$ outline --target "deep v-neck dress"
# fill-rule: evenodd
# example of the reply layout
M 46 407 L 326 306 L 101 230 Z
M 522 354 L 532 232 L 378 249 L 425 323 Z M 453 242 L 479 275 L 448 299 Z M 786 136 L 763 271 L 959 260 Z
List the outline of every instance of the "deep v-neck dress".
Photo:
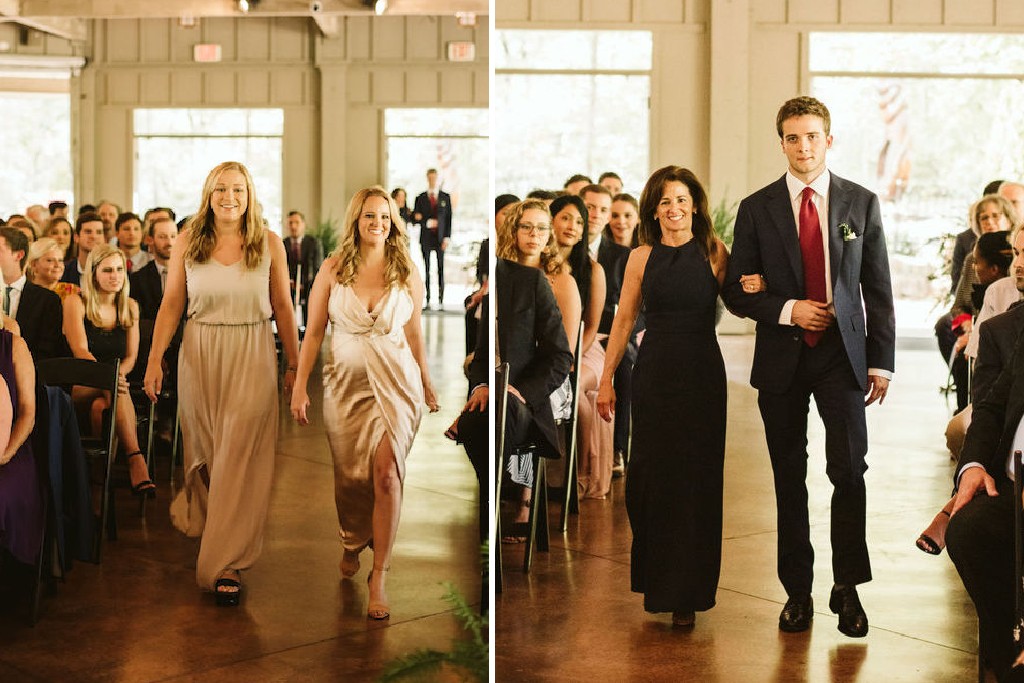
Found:
M 335 496 L 342 543 L 347 550 L 359 550 L 372 543 L 372 516 L 374 500 L 373 464 L 376 451 L 383 437 L 389 439 L 403 484 L 405 476 L 405 461 L 421 419 L 424 397 L 420 372 L 403 331 L 413 312 L 413 301 L 406 287 L 392 287 L 377 303 L 370 313 L 349 286 L 333 283 L 328 303 L 328 311 L 332 332 L 331 342 L 332 362 L 324 366 L 324 421 L 334 461 L 335 477 Z
M 271 257 L 265 243 L 263 257 L 255 269 L 246 269 L 241 260 L 227 266 L 211 258 L 204 263 L 185 263 L 188 313 L 179 360 L 178 388 L 185 463 L 184 487 L 171 506 L 172 523 L 189 536 L 202 536 L 197 564 L 197 583 L 210 590 L 223 569 L 248 569 L 260 555 L 273 478 L 278 427 L 278 377 L 269 293 Z M 201 473 L 205 467 L 210 487 Z

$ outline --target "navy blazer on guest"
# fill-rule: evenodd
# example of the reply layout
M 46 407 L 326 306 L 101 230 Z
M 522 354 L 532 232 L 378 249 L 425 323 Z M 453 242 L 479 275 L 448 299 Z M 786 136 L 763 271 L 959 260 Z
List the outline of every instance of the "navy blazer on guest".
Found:
M 570 370 L 572 359 L 560 312 L 549 284 L 540 269 L 525 266 L 503 259 L 498 259 L 495 268 L 497 312 L 498 347 L 502 362 L 509 362 L 509 383 L 520 392 L 531 412 L 536 431 L 544 440 L 539 444 L 541 454 L 547 457 L 559 457 L 561 453 L 550 402 L 550 394 L 563 383 Z M 476 353 L 470 367 L 470 387 L 492 380 L 494 369 L 487 366 L 489 336 L 486 317 L 482 317 Z
M 283 240 L 286 252 L 290 279 L 296 281 L 298 266 L 302 265 L 302 277 L 297 281 L 301 286 L 300 299 L 305 302 L 309 291 L 323 260 L 323 249 L 321 241 L 314 236 L 304 235 L 301 239 L 299 250 L 299 261 L 295 260 L 293 249 L 294 238 L 289 236 Z
M 438 245 L 443 240 L 451 237 L 452 209 L 450 194 L 439 190 L 437 194 L 437 238 Z M 427 226 L 427 219 L 433 217 L 428 192 L 424 192 L 417 196 L 414 205 L 414 216 L 420 217 L 416 222 L 420 224 L 420 245 L 430 246 L 431 242 L 432 232 Z
M 60 297 L 55 292 L 26 281 L 18 307 L 16 320 L 34 361 L 65 356 L 66 348 L 62 330 L 63 311 Z
M 803 336 L 800 327 L 778 325 L 779 315 L 788 299 L 805 300 L 803 265 L 796 224 L 785 176 L 744 199 L 738 208 L 732 253 L 721 297 L 736 314 L 756 320 L 757 327 L 751 383 L 755 388 L 777 393 L 787 390 L 794 378 L 803 345 Z M 895 341 L 895 319 L 888 258 L 877 195 L 832 173 L 828 201 L 828 216 L 822 227 L 828 230 L 829 260 L 836 325 L 858 384 L 866 390 L 868 368 L 894 371 Z M 762 274 L 767 281 L 767 290 L 756 294 L 744 294 L 738 280 L 742 274 Z

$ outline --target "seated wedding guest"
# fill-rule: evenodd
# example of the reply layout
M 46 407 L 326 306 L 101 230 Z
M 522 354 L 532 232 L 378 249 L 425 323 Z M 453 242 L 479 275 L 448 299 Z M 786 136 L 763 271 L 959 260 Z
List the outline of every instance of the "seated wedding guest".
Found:
M 564 193 L 576 195 L 586 186 L 593 184 L 593 181 L 587 176 L 583 174 L 574 174 L 567 179 L 563 185 Z
M 59 281 L 65 269 L 65 264 L 62 258 L 63 249 L 53 238 L 44 237 L 31 244 L 27 260 L 26 275 L 29 282 L 54 292 L 63 300 L 68 294 L 76 294 L 80 291 L 77 285 Z
M 1000 683 L 1024 680 L 1024 668 L 1011 668 L 1017 653 L 1013 640 L 1015 621 L 1014 598 L 1014 507 L 1021 503 L 1013 494 L 1013 484 L 1008 475 L 1010 457 L 1013 451 L 1022 448 L 1018 434 L 1024 407 L 1024 337 L 1018 337 L 1012 361 L 1003 370 L 987 395 L 974 405 L 973 416 L 954 476 L 955 496 L 946 537 L 949 554 L 977 611 L 979 622 L 979 646 L 981 659 L 993 668 Z
M 600 175 L 597 184 L 606 187 L 613 196 L 622 193 L 623 187 L 623 183 L 621 178 L 616 172 L 606 171 Z
M 10 318 L 0 315 L 0 419 L 0 537 L 0 548 L 22 564 L 35 564 L 42 546 L 44 519 L 42 499 L 30 437 L 35 423 L 36 380 L 33 360 L 25 341 L 8 328 Z
M 140 496 L 155 497 L 156 487 L 150 479 L 145 459 L 138 442 L 135 411 L 126 377 L 132 370 L 137 359 L 139 340 L 139 307 L 130 297 L 124 254 L 113 245 L 101 244 L 90 250 L 82 283 L 81 297 L 66 297 L 63 304 L 65 333 L 74 357 L 107 363 L 120 360 L 119 398 L 115 418 L 117 437 L 129 466 L 132 490 Z M 98 434 L 102 428 L 102 412 L 110 406 L 111 397 L 101 390 L 75 386 L 72 392 L 74 402 L 85 407 L 85 414 L 90 415 L 93 431 Z
M 977 340 L 976 360 L 971 385 L 972 405 L 986 396 L 1002 370 L 1009 364 L 1017 339 L 1024 327 L 1024 307 L 1015 304 L 1006 311 L 996 315 L 976 326 L 973 338 Z M 916 542 L 917 547 L 928 554 L 939 555 L 945 546 L 945 534 L 954 500 L 952 498 L 936 515 L 926 529 L 921 533 Z M 966 431 L 970 424 L 972 412 L 970 407 L 954 416 L 946 430 L 947 443 L 955 456 L 959 457 Z M 1024 292 L 1024 230 L 1019 229 L 1014 232 L 1012 269 L 1013 273 L 1008 279 L 1014 282 L 1018 295 Z M 984 247 L 980 239 L 975 251 Z M 985 234 L 984 238 L 987 242 L 990 236 Z
M 582 312 L 580 294 L 554 237 L 550 215 L 542 200 L 527 200 L 509 207 L 498 231 L 497 257 L 538 269 L 544 273 L 554 294 L 570 349 L 575 348 Z M 501 540 L 507 543 L 520 543 L 526 540 L 533 480 L 531 476 L 514 475 L 510 478 L 522 487 L 519 496 L 514 498 L 518 503 L 511 528 Z M 572 395 L 568 376 L 550 397 L 553 419 L 565 419 L 571 416 Z M 524 466 L 513 471 L 529 470 Z
M 476 276 L 479 286 L 465 301 L 465 332 L 466 352 L 468 357 L 473 351 L 476 344 L 476 336 L 479 325 L 481 310 L 479 306 L 488 289 L 488 284 L 490 256 L 490 238 L 486 237 L 481 243 L 477 261 Z M 493 227 L 495 233 L 502 226 L 506 211 L 520 199 L 513 194 L 502 194 L 495 198 L 495 215 Z
M 567 194 L 564 192 L 557 192 L 540 189 L 535 189 L 526 195 L 526 199 L 538 199 L 544 201 L 549 208 L 552 201 L 561 194 Z
M 36 226 L 26 217 L 22 215 L 16 214 L 9 217 L 7 221 L 7 226 L 16 228 L 23 232 L 30 243 L 34 242 L 39 236 Z
M 550 396 L 566 379 L 573 361 L 555 298 L 541 270 L 522 265 L 499 257 L 495 265 L 495 280 L 501 284 L 496 290 L 496 363 L 509 363 L 509 390 L 505 431 L 504 462 L 516 448 L 529 443 L 535 443 L 542 457 L 560 457 L 560 448 L 551 408 Z M 494 368 L 488 366 L 488 351 L 493 342 L 490 328 L 485 322 L 478 333 L 477 344 L 469 374 L 472 391 L 463 411 L 446 433 L 463 444 L 476 472 L 479 486 L 480 539 L 485 541 L 489 524 L 488 505 L 491 487 L 489 475 L 490 459 L 494 454 L 488 435 L 488 396 Z M 489 296 L 483 300 L 484 314 L 482 319 L 486 321 Z
M 17 321 L 24 339 L 35 361 L 64 355 L 64 341 L 61 330 L 62 314 L 58 295 L 29 281 L 25 273 L 27 262 L 28 242 L 23 233 L 14 228 L 0 227 L 0 269 L 5 285 L 2 292 L 3 312 Z
M 26 208 L 24 213 L 26 217 L 30 219 L 36 227 L 39 235 L 44 235 L 48 224 L 49 216 L 46 208 L 38 204 L 33 204 Z
M 79 215 L 75 223 L 75 240 L 77 244 L 77 258 L 67 261 L 65 272 L 61 280 L 81 286 L 81 277 L 84 272 L 86 263 L 91 250 L 97 246 L 106 243 L 102 221 L 96 213 L 87 212 Z
M 956 287 L 954 302 L 950 311 L 937 322 L 935 330 L 940 351 L 946 362 L 952 361 L 951 370 L 957 389 L 957 410 L 962 410 L 969 401 L 968 390 L 968 372 L 966 362 L 961 352 L 967 340 L 958 341 L 962 335 L 969 334 L 973 326 L 973 316 L 982 303 L 975 306 L 972 301 L 973 287 L 978 283 L 977 274 L 972 266 L 974 245 L 966 256 Z M 1011 204 L 999 195 L 987 195 L 971 206 L 970 215 L 973 224 L 979 226 L 979 236 L 987 233 L 1007 231 L 1016 224 L 1017 216 Z
M 632 195 L 619 193 L 614 196 L 612 202 L 609 221 L 603 232 L 602 237 L 609 239 L 618 245 L 632 249 L 639 245 L 638 236 L 636 229 L 639 225 L 638 202 Z
M 128 212 L 118 214 L 115 220 L 115 232 L 117 239 L 117 246 L 125 256 L 129 273 L 137 271 L 146 265 L 152 258 L 148 252 L 142 248 L 143 236 L 142 221 L 136 214 Z
M 63 260 L 66 262 L 76 257 L 77 253 L 77 246 L 74 241 L 74 231 L 72 226 L 65 217 L 55 217 L 53 220 L 49 221 L 47 229 L 44 234 L 44 236 L 53 238 L 63 249 Z
M 596 394 L 605 355 L 604 348 L 598 339 L 599 327 L 606 299 L 606 281 L 605 270 L 591 255 L 586 237 L 588 233 L 588 207 L 580 196 L 566 195 L 556 199 L 551 205 L 553 233 L 561 258 L 568 263 L 579 294 L 584 325 L 578 384 L 579 395 L 578 436 L 578 476 L 580 496 L 584 498 L 605 498 L 609 492 L 613 473 L 613 425 L 598 418 L 596 406 Z M 590 198 L 594 196 L 591 188 L 600 186 L 589 186 L 581 193 Z
M 104 232 L 105 242 L 119 245 L 120 241 L 117 235 L 117 219 L 122 213 L 119 206 L 107 200 L 101 200 L 96 206 L 96 212 L 100 217 L 104 225 Z

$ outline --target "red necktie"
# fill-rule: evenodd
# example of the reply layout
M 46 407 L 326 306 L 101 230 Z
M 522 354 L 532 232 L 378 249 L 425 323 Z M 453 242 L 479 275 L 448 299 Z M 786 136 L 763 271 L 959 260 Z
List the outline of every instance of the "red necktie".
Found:
M 292 237 L 292 250 L 293 258 L 295 262 L 299 262 L 301 258 L 300 255 L 300 243 L 298 239 Z
M 133 267 L 133 263 L 131 259 L 126 259 L 126 271 L 131 274 Z
M 805 187 L 802 194 L 802 200 L 799 215 L 799 239 L 804 269 L 805 296 L 809 299 L 823 303 L 827 302 L 825 261 L 822 235 L 818 213 L 812 201 L 814 190 L 810 187 Z M 811 347 L 815 347 L 823 333 L 804 330 L 804 342 Z

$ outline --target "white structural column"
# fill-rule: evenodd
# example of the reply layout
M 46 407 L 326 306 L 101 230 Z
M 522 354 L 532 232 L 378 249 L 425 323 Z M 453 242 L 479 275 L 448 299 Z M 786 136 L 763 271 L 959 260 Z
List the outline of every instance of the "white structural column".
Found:
M 711 3 L 710 30 L 710 84 L 709 175 L 707 181 L 710 205 L 715 206 L 724 196 L 731 202 L 748 194 L 748 163 L 749 155 L 748 132 L 750 33 L 750 0 L 716 0 Z

